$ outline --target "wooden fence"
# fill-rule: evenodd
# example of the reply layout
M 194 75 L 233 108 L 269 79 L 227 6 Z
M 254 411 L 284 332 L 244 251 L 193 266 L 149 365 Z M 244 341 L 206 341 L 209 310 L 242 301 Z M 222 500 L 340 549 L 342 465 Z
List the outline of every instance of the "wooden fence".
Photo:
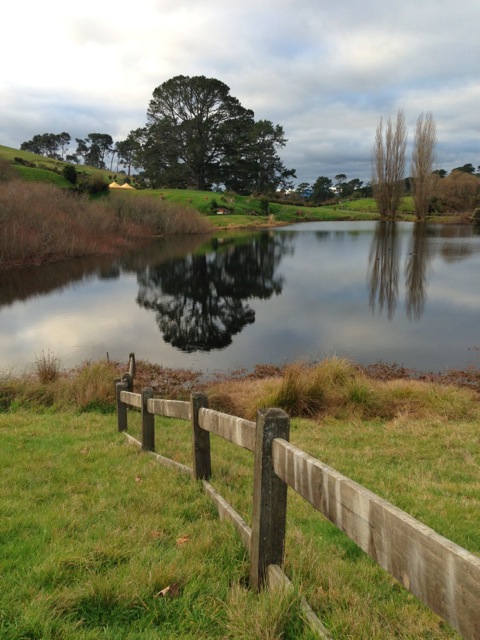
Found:
M 128 437 L 156 457 L 160 463 L 203 481 L 205 490 L 215 502 L 221 518 L 230 518 L 250 555 L 250 584 L 255 589 L 289 583 L 281 569 L 284 557 L 287 497 L 287 485 L 294 489 L 411 592 L 468 640 L 480 640 L 480 558 L 445 538 L 380 497 L 289 443 L 289 417 L 280 409 L 259 410 L 256 423 L 209 409 L 207 396 L 193 392 L 190 402 L 155 399 L 151 389 L 144 389 L 141 394 L 132 393 L 132 375 L 124 374 L 123 378 L 115 382 L 118 421 L 118 431 L 127 431 L 127 406 L 139 408 L 142 416 L 142 442 Z M 254 476 L 252 529 L 218 493 L 209 482 L 211 475 L 210 434 L 214 434 L 254 453 Z M 192 432 L 192 469 L 155 453 L 155 415 L 190 420 Z M 322 638 L 332 638 L 304 600 L 303 605 L 308 620 Z

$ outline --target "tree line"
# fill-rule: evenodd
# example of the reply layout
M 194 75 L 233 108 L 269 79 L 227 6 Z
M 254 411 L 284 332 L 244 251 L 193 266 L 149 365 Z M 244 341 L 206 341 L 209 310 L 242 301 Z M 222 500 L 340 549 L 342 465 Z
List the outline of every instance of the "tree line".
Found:
M 413 147 L 410 176 L 405 177 L 405 159 L 407 135 L 403 110 L 398 111 L 396 122 L 381 119 L 376 131 L 372 155 L 371 181 L 365 184 L 357 178 L 348 180 L 346 173 L 337 174 L 334 181 L 325 176 L 319 176 L 313 184 L 303 183 L 294 188 L 295 170 L 286 168 L 278 153 L 287 143 L 283 127 L 268 120 L 255 120 L 253 111 L 242 106 L 239 100 L 231 95 L 229 87 L 219 80 L 202 76 L 191 77 L 178 75 L 156 87 L 148 105 L 145 126 L 132 130 L 124 140 L 114 142 L 112 136 L 106 133 L 90 133 L 84 138 L 75 138 L 76 147 L 74 153 L 68 153 L 72 140 L 68 132 L 39 134 L 21 144 L 21 149 L 76 164 L 84 164 L 118 173 L 119 167 L 130 177 L 132 170 L 137 171 L 146 185 L 156 188 L 195 188 L 201 190 L 224 188 L 240 194 L 271 194 L 281 190 L 306 203 L 321 204 L 335 198 L 375 197 L 381 217 L 395 219 L 402 196 L 408 192 L 413 196 L 417 218 L 423 219 L 432 208 L 450 205 L 455 198 L 446 199 L 444 191 L 475 193 L 467 200 L 477 206 L 480 202 L 480 195 L 476 193 L 479 181 L 473 183 L 469 177 L 478 177 L 475 167 L 470 163 L 454 169 L 446 182 L 447 172 L 442 169 L 434 170 L 435 148 L 437 140 L 436 125 L 431 113 L 421 114 L 417 122 Z

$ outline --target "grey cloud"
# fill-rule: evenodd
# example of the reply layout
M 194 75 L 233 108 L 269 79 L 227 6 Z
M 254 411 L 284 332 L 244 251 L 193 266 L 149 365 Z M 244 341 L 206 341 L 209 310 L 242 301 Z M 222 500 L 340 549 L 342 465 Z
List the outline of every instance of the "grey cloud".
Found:
M 14 81 L 5 76 L 0 90 L 2 113 L 0 143 L 15 146 L 39 132 L 62 129 L 82 138 L 90 131 L 102 130 L 119 139 L 145 123 L 145 113 L 154 88 L 174 75 L 205 75 L 223 80 L 246 107 L 253 109 L 257 118 L 265 118 L 282 125 L 289 141 L 281 156 L 288 167 L 296 168 L 298 181 L 312 181 L 320 175 L 332 176 L 339 172 L 368 181 L 370 173 L 370 155 L 375 129 L 380 117 L 394 116 L 398 108 L 404 108 L 410 132 L 420 111 L 433 111 L 439 131 L 438 164 L 448 169 L 466 162 L 480 163 L 478 107 L 480 88 L 478 78 L 480 5 L 477 0 L 464 0 L 460 10 L 445 0 L 406 1 L 393 4 L 379 0 L 338 2 L 311 0 L 250 0 L 227 4 L 222 0 L 190 0 L 180 3 L 167 0 L 149 1 L 140 16 L 118 14 L 116 19 L 107 21 L 91 12 L 80 17 L 68 14 L 65 24 L 69 37 L 69 55 L 75 63 L 74 72 L 69 74 L 44 66 L 34 83 L 19 84 L 24 74 L 17 73 Z M 85 68 L 84 57 L 94 50 L 105 56 L 98 68 Z M 47 21 L 43 26 L 48 39 Z

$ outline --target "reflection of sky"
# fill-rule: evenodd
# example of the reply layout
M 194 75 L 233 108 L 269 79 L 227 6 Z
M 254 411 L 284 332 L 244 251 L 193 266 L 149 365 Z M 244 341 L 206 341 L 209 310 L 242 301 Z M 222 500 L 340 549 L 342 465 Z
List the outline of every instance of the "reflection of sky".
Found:
M 0 351 L 3 368 L 18 367 L 22 369 L 48 349 L 60 356 L 64 366 L 71 366 L 87 359 L 109 358 L 124 360 L 132 350 L 137 356 L 172 367 L 192 367 L 210 372 L 254 365 L 261 362 L 281 363 L 303 357 L 314 359 L 335 354 L 367 364 L 380 360 L 426 370 L 434 370 L 480 364 L 479 308 L 480 304 L 478 277 L 480 262 L 480 237 L 462 238 L 462 244 L 469 243 L 471 254 L 454 261 L 446 261 L 439 248 L 459 241 L 455 238 L 432 239 L 431 260 L 426 270 L 428 280 L 425 310 L 419 321 L 410 322 L 405 313 L 405 265 L 412 226 L 407 224 L 399 226 L 399 297 L 393 319 L 389 322 L 385 312 L 372 311 L 369 304 L 368 262 L 374 223 L 325 223 L 277 230 L 293 237 L 294 247 L 292 254 L 284 256 L 275 275 L 285 278 L 282 294 L 267 300 L 252 299 L 247 302 L 256 312 L 255 322 L 233 337 L 233 344 L 223 351 L 182 353 L 164 342 L 155 320 L 155 313 L 141 308 L 135 302 L 138 286 L 135 274 L 122 274 L 119 279 L 101 280 L 89 278 L 57 293 L 33 297 L 0 310 Z M 341 230 L 341 233 L 315 234 L 319 228 L 325 231 Z

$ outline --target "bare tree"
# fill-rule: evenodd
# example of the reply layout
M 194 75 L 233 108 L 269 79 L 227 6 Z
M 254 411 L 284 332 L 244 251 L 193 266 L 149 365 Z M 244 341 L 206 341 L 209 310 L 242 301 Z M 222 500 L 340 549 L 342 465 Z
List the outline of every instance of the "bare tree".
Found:
M 377 204 L 378 211 L 383 219 L 387 218 L 394 219 L 396 215 L 404 190 L 405 155 L 407 137 L 404 113 L 400 108 L 398 112 L 395 125 L 388 119 L 385 132 L 382 119 L 377 127 L 372 156 L 372 181 L 373 194 Z
M 415 214 L 418 220 L 424 220 L 426 216 L 433 191 L 436 177 L 433 173 L 433 167 L 435 159 L 435 148 L 437 140 L 436 124 L 432 112 L 420 114 L 417 120 L 412 156 L 411 168 L 412 190 L 412 194 L 414 202 Z

